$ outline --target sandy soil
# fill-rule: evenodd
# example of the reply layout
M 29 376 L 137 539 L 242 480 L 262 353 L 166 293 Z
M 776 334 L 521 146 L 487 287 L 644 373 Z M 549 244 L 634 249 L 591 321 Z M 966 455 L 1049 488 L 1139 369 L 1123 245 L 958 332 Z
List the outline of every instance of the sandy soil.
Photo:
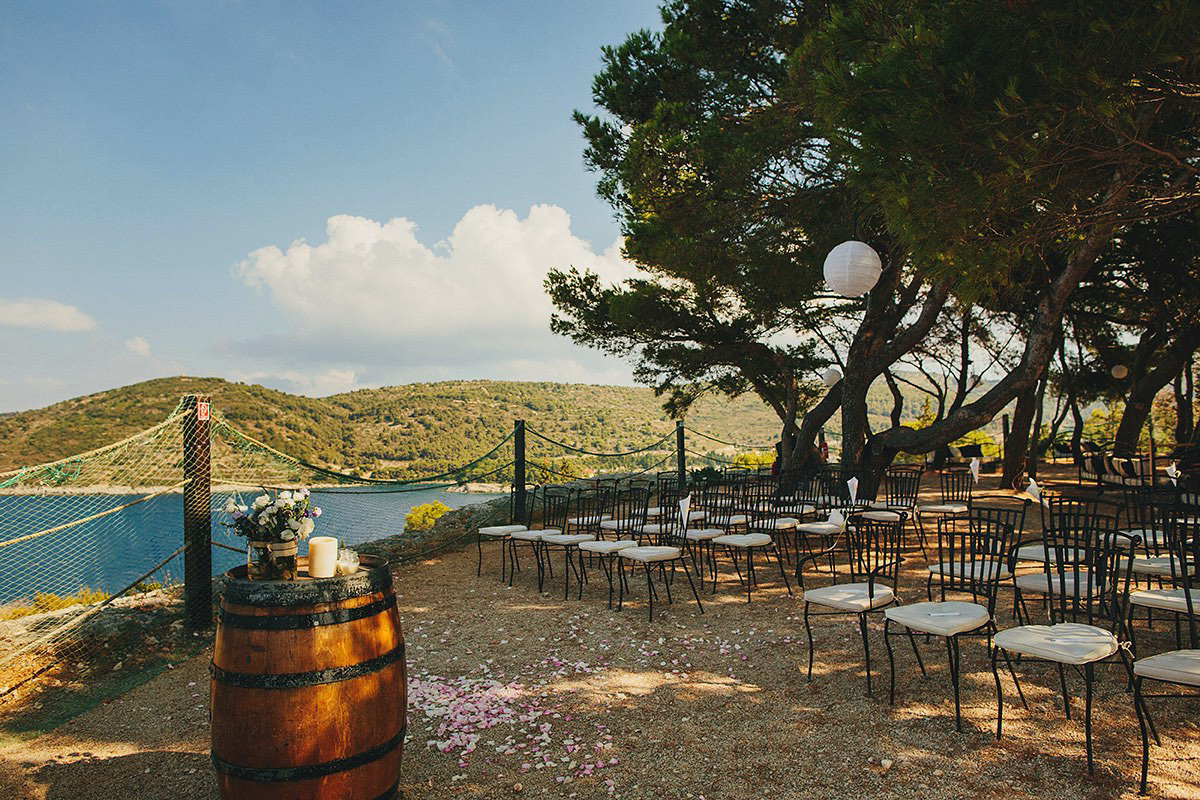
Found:
M 982 641 L 963 640 L 964 733 L 954 734 L 952 700 L 941 640 L 921 645 L 930 674 L 922 680 L 910 650 L 897 648 L 897 704 L 887 704 L 887 663 L 879 623 L 871 629 L 876 696 L 866 697 L 861 643 L 852 618 L 827 617 L 814 622 L 816 665 L 812 684 L 804 681 L 806 650 L 799 591 L 790 597 L 778 582 L 778 573 L 759 568 L 764 584 L 748 605 L 728 564 L 717 595 L 705 595 L 703 616 L 683 584 L 676 584 L 675 603 L 647 622 L 643 584 L 634 582 L 634 601 L 619 613 L 607 610 L 604 577 L 596 575 L 581 601 L 562 601 L 561 573 L 539 597 L 528 569 L 510 589 L 500 583 L 494 551 L 487 554 L 483 578 L 476 578 L 474 547 L 398 569 L 399 603 L 409 646 L 410 717 L 402 784 L 405 799 L 448 797 L 677 798 L 1073 798 L 1135 797 L 1140 748 L 1136 719 L 1121 668 L 1101 670 L 1095 709 L 1097 775 L 1086 774 L 1082 719 L 1063 720 L 1056 674 L 1042 665 L 1020 671 L 1031 710 L 1020 709 L 1007 675 L 1004 739 L 995 741 L 995 690 Z M 217 798 L 208 755 L 208 650 L 41 737 L 0 745 L 0 797 L 44 800 Z M 1164 746 L 1152 748 L 1151 793 L 1159 797 L 1200 797 L 1200 730 L 1195 721 L 1198 701 L 1161 701 L 1154 707 Z M 916 550 L 902 578 L 901 596 L 923 600 L 923 560 Z M 1171 648 L 1165 624 L 1138 638 L 1147 653 Z M 1082 713 L 1083 679 L 1070 678 L 1074 711 Z M 1001 596 L 1001 628 L 1010 625 L 1005 592 Z

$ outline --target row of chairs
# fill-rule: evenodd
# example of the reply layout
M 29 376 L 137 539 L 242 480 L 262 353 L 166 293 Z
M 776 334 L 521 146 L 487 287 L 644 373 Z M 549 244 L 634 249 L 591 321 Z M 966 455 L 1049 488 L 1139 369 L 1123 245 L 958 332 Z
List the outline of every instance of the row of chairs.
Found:
M 882 611 L 889 664 L 889 701 L 895 703 L 895 636 L 908 639 L 923 675 L 925 670 L 914 634 L 944 639 L 954 696 L 956 729 L 961 730 L 959 637 L 969 636 L 986 638 L 997 695 L 997 739 L 1002 735 L 1003 691 L 999 671 L 1001 661 L 1012 678 L 1022 705 L 1026 704 L 1017 671 L 1033 663 L 1053 663 L 1060 676 L 1065 714 L 1072 716 L 1066 677 L 1069 670 L 1079 671 L 1085 682 L 1084 718 L 1088 769 L 1094 771 L 1092 747 L 1092 699 L 1097 667 L 1123 664 L 1142 736 L 1141 792 L 1146 790 L 1151 736 L 1158 740 L 1146 699 L 1197 696 L 1194 692 L 1147 692 L 1145 682 L 1200 688 L 1200 655 L 1196 609 L 1200 604 L 1195 570 L 1200 561 L 1200 517 L 1195 506 L 1181 502 L 1179 492 L 1144 490 L 1132 518 L 1141 525 L 1122 528 L 1115 516 L 1101 512 L 1095 504 L 1061 497 L 1044 498 L 1041 535 L 1034 539 L 1020 539 L 1026 510 L 969 504 L 963 527 L 948 515 L 939 521 L 937 561 L 928 564 L 927 601 L 902 605 L 897 594 L 903 521 L 877 522 L 860 513 L 851 519 L 842 543 L 846 565 L 832 585 L 804 593 L 806 629 L 809 635 L 809 677 L 811 681 L 813 643 L 809 618 L 813 612 L 857 614 L 862 635 L 868 687 L 871 691 L 870 647 L 866 624 L 868 614 Z M 1176 650 L 1140 657 L 1133 626 L 1138 611 L 1166 613 L 1175 620 Z M 1010 586 L 1017 625 L 1000 630 L 996 623 L 997 591 Z M 1031 596 L 1041 602 L 1048 624 L 1036 624 L 1029 609 Z M 1041 562 L 1037 572 L 1017 574 L 1018 563 Z M 1136 569 L 1141 571 L 1143 589 L 1131 583 Z M 1180 629 L 1187 627 L 1187 648 Z

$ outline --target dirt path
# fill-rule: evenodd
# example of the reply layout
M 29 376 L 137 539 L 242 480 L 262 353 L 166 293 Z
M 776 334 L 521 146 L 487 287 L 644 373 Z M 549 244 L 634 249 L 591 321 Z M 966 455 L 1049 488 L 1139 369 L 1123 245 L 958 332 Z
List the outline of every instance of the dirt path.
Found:
M 1031 710 L 1006 705 L 1004 740 L 994 739 L 995 691 L 982 642 L 963 641 L 964 734 L 955 735 L 944 648 L 938 639 L 922 646 L 930 677 L 922 681 L 910 650 L 898 651 L 897 705 L 887 705 L 887 662 L 878 626 L 872 634 L 876 697 L 866 698 L 861 643 L 852 619 L 830 617 L 816 622 L 814 682 L 804 682 L 805 640 L 799 597 L 786 595 L 773 572 L 760 568 L 760 578 L 774 580 L 747 603 L 728 568 L 717 596 L 704 596 L 705 614 L 678 583 L 674 605 L 646 621 L 643 584 L 625 612 L 608 611 L 603 576 L 595 575 L 582 601 L 561 599 L 561 574 L 540 597 L 527 570 L 510 590 L 498 581 L 498 563 L 490 552 L 483 578 L 476 579 L 474 548 L 399 569 L 397 587 L 410 664 L 410 723 L 402 783 L 405 800 L 448 797 L 723 798 L 1134 798 L 1140 750 L 1136 721 L 1121 672 L 1104 669 L 1096 694 L 1096 777 L 1086 775 L 1082 720 L 1065 721 L 1056 701 L 1057 675 L 1031 666 L 1021 674 Z M 217 798 L 208 752 L 208 650 L 175 668 L 36 739 L 0 746 L 0 797 L 44 800 Z M 1156 797 L 1200 797 L 1200 731 L 1195 722 L 1196 702 L 1155 705 L 1165 746 L 1153 749 L 1152 791 Z M 901 582 L 902 596 L 924 599 L 919 550 Z M 1141 640 L 1151 652 L 1169 648 L 1165 624 Z M 1074 709 L 1082 712 L 1083 681 L 1072 679 Z

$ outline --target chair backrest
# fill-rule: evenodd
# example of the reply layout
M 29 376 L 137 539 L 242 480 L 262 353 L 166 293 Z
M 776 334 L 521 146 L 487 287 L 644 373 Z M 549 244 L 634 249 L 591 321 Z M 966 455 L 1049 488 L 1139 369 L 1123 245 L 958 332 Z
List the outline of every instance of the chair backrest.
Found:
M 702 501 L 706 514 L 706 526 L 711 528 L 728 529 L 731 525 L 733 516 L 740 513 L 742 502 L 741 484 L 735 480 L 722 480 L 709 483 L 703 488 Z
M 658 500 L 660 512 L 652 538 L 652 544 L 658 546 L 679 546 L 679 542 L 685 537 L 686 527 L 686 522 L 681 513 L 680 502 L 684 495 L 676 490 L 671 490 L 659 495 Z M 694 509 L 694 505 L 689 505 L 689 511 Z
M 1147 486 L 1135 486 L 1127 495 L 1127 511 L 1131 529 L 1144 533 L 1139 547 L 1149 556 L 1168 556 L 1173 554 L 1173 549 L 1168 540 L 1168 534 L 1175 534 L 1179 525 L 1180 494 L 1172 488 L 1163 488 Z
M 517 487 L 515 484 L 510 488 L 508 508 L 508 523 L 531 526 L 537 505 L 537 498 L 540 487 L 536 486 L 530 487 L 525 487 L 523 508 L 520 501 Z
M 994 612 L 995 599 L 1002 574 L 1012 571 L 1010 548 L 1015 536 L 1010 510 L 979 509 L 969 517 L 966 529 L 951 525 L 938 536 L 938 563 L 942 566 L 936 574 L 941 590 L 972 594 L 976 602 L 983 601 L 990 612 Z
M 902 562 L 899 553 L 907 512 L 900 512 L 896 521 L 883 521 L 867 519 L 857 516 L 851 520 L 847 533 L 851 582 L 865 582 L 872 585 L 872 595 L 875 583 L 884 583 L 893 589 L 897 587 L 899 567 Z
M 1012 544 L 1017 544 L 1022 536 L 1028 508 L 1032 501 L 1025 498 L 1020 507 L 985 505 L 972 500 L 968 509 L 968 524 L 995 524 L 1004 525 L 1012 528 L 1014 537 Z
M 649 504 L 650 490 L 649 486 L 631 486 L 616 491 L 611 494 L 613 501 L 611 507 L 612 519 L 623 521 L 622 528 L 622 533 L 630 533 L 639 539 L 646 522 L 647 512 Z
M 1164 517 L 1163 524 L 1167 544 L 1170 549 L 1172 574 L 1176 586 L 1184 589 L 1186 614 L 1182 615 L 1188 626 L 1190 649 L 1200 648 L 1200 609 L 1188 589 L 1200 587 L 1200 505 L 1195 494 L 1175 492 L 1173 501 Z
M 599 536 L 600 531 L 600 524 L 608 510 L 610 492 L 608 488 L 602 486 L 572 490 L 568 517 L 572 520 L 570 533 L 588 533 Z
M 1115 516 L 1097 513 L 1092 503 L 1051 498 L 1050 524 L 1044 532 L 1044 569 L 1051 581 L 1057 581 L 1059 589 L 1048 595 L 1051 622 L 1082 622 L 1093 625 L 1106 622 L 1114 629 L 1121 621 L 1121 609 L 1128 586 L 1132 562 L 1128 557 L 1132 541 L 1130 537 L 1117 532 Z
M 891 467 L 885 473 L 882 484 L 885 502 L 890 506 L 902 508 L 909 508 L 915 506 L 919 492 L 920 482 L 922 474 L 920 468 L 906 467 Z
M 570 506 L 571 490 L 561 485 L 544 485 L 539 487 L 541 492 L 542 524 L 543 528 L 566 531 L 569 506 Z
M 939 478 L 942 502 L 964 502 L 969 504 L 971 500 L 975 481 L 973 476 L 969 469 L 950 469 L 939 472 Z
M 832 500 L 836 506 L 845 507 L 850 506 L 850 495 L 847 485 L 847 481 L 854 476 L 854 469 L 836 463 L 826 465 L 819 476 L 822 485 L 821 492 L 823 496 Z

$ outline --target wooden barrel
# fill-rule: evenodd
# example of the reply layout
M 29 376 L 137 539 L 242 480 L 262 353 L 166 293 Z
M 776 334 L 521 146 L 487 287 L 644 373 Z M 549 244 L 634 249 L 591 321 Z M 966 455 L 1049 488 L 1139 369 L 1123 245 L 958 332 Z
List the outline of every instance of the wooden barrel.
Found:
M 297 581 L 248 581 L 244 565 L 226 574 L 211 668 L 211 751 L 222 797 L 231 800 L 383 800 L 397 793 L 406 725 L 406 675 L 403 639 L 391 575 L 384 559 L 362 555 L 360 569 L 355 575 L 316 579 L 307 577 L 307 558 L 299 559 Z

